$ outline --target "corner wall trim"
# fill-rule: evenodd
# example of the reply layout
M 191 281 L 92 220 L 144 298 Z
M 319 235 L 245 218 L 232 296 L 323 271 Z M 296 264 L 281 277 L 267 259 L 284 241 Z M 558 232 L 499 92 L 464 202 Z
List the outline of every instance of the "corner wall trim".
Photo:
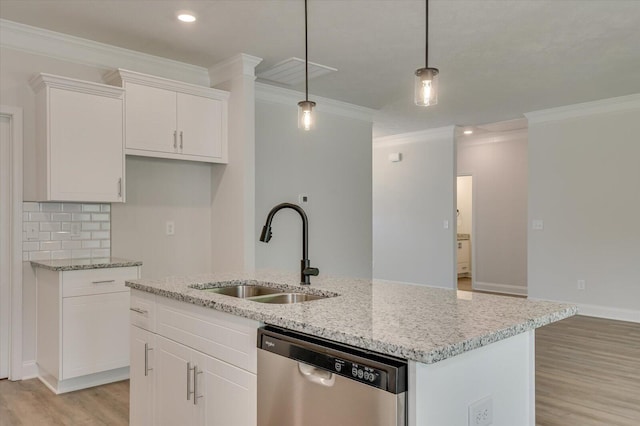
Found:
M 68 61 L 80 64 L 102 68 L 125 68 L 209 87 L 209 76 L 207 68 L 202 67 L 127 49 L 40 28 L 0 19 L 0 46 L 12 49 Z

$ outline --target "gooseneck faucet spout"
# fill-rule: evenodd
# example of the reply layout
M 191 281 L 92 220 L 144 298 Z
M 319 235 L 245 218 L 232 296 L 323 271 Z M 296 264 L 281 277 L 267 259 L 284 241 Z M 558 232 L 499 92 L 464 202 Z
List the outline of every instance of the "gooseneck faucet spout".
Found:
M 302 220 L 302 249 L 301 272 L 300 282 L 304 285 L 310 285 L 310 276 L 317 276 L 319 273 L 319 269 L 310 266 L 310 261 L 308 258 L 308 219 L 306 213 L 300 206 L 290 203 L 281 203 L 272 208 L 268 215 L 260 237 L 260 241 L 268 243 L 272 237 L 271 226 L 272 221 L 276 213 L 282 209 L 287 208 L 292 209 L 298 212 Z

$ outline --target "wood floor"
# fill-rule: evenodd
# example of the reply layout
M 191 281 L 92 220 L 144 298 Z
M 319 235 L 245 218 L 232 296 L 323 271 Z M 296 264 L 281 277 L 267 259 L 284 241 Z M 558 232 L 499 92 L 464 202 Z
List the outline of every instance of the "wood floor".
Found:
M 640 426 L 640 324 L 576 316 L 536 330 L 536 402 L 537 426 Z M 81 425 L 103 425 L 116 426 L 128 424 L 128 403 L 129 387 L 126 381 L 56 396 L 36 379 L 18 382 L 0 381 L 0 426 Z

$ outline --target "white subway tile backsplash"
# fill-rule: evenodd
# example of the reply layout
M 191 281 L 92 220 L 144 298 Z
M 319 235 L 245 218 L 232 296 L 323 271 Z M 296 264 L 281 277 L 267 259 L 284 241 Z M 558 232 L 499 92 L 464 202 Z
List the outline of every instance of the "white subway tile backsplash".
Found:
M 23 202 L 23 212 L 36 212 L 40 210 L 39 203 L 35 202 Z
M 91 216 L 91 220 L 95 222 L 96 221 L 109 221 L 110 214 L 102 213 L 96 214 L 98 213 L 92 213 Z
M 81 204 L 73 203 L 63 203 L 62 206 L 62 211 L 65 212 L 81 212 L 82 210 L 82 206 Z
M 100 205 L 96 204 L 83 204 L 82 207 L 82 211 L 85 212 L 100 212 Z
M 90 214 L 86 213 L 73 213 L 72 216 L 72 221 L 89 221 L 92 219 L 91 218 Z
M 59 241 L 41 241 L 39 244 L 39 250 L 50 251 L 60 250 L 61 248 L 61 242 Z
M 101 248 L 101 244 L 100 240 L 87 240 L 81 242 L 81 247 L 84 248 Z
M 98 240 L 105 239 L 109 239 L 110 237 L 110 233 L 106 231 L 95 231 L 91 233 L 91 239 Z
M 52 251 L 51 254 L 51 259 L 68 259 L 72 257 L 71 253 L 73 253 L 69 250 L 58 250 L 56 251 Z
M 81 225 L 82 225 L 81 228 L 83 231 L 93 231 L 100 230 L 101 228 L 100 223 L 94 222 L 82 222 Z
M 43 212 L 57 212 L 62 210 L 62 205 L 59 203 L 40 203 L 40 210 Z
M 61 230 L 61 226 L 60 222 L 40 222 L 40 231 L 59 231 Z
M 74 249 L 78 249 L 82 248 L 82 241 L 77 241 L 73 240 L 71 241 L 61 241 L 62 247 L 62 249 L 66 249 L 69 250 Z
M 72 216 L 71 213 L 52 213 L 51 218 L 52 221 L 66 222 L 71 221 Z
M 23 261 L 73 258 L 110 257 L 110 204 L 88 203 L 49 203 L 23 202 Z M 27 240 L 26 230 L 35 228 L 38 232 L 36 237 Z
M 50 221 L 51 215 L 50 213 L 42 212 L 30 212 L 29 215 L 29 220 L 32 221 Z

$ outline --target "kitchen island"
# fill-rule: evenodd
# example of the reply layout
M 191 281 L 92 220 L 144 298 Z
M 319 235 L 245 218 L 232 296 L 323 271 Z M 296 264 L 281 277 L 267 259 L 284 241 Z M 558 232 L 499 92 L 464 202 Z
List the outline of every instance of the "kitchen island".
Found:
M 534 329 L 576 314 L 575 306 L 548 302 L 457 291 L 418 285 L 371 280 L 321 277 L 314 279 L 311 286 L 300 286 L 299 275 L 262 271 L 244 273 L 206 275 L 190 277 L 170 277 L 159 280 L 135 280 L 126 282 L 132 289 L 132 305 L 137 294 L 149 304 L 162 303 L 170 305 L 166 318 L 180 318 L 179 310 L 193 304 L 201 321 L 207 315 L 230 314 L 229 318 L 237 318 L 248 329 L 264 324 L 270 324 L 345 344 L 409 360 L 409 386 L 408 399 L 409 425 L 468 425 L 469 406 L 488 397 L 491 402 L 494 425 L 535 425 L 535 375 Z M 202 289 L 239 284 L 257 284 L 330 297 L 322 299 L 287 305 L 268 304 L 207 292 Z M 255 372 L 255 356 L 245 353 L 246 370 Z M 149 321 L 161 321 L 159 311 Z

